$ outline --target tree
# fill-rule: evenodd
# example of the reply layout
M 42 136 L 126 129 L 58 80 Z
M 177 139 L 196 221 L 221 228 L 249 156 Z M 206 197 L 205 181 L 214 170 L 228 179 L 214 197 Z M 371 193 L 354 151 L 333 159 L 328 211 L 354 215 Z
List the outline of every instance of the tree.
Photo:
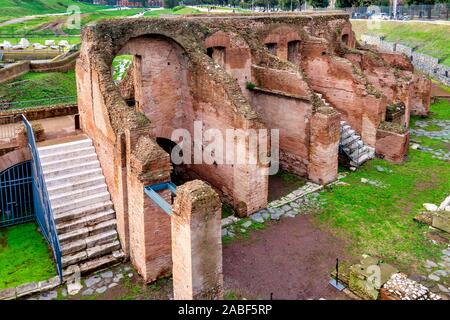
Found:
M 165 8 L 169 8 L 170 9 L 175 7 L 178 6 L 179 2 L 178 0 L 165 0 L 164 2 L 164 6 Z
M 328 0 L 308 0 L 308 3 L 314 7 L 317 8 L 317 7 L 322 8 L 324 8 L 328 6 L 329 2 Z

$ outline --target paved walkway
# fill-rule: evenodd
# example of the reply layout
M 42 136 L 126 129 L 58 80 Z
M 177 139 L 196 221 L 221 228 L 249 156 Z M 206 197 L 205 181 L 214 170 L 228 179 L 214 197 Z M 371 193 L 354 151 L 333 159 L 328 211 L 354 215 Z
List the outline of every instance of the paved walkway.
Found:
M 65 116 L 49 118 L 33 121 L 30 122 L 33 123 L 37 122 L 41 123 L 44 129 L 46 135 L 46 139 L 51 139 L 68 136 L 76 134 L 74 122 L 74 115 L 69 116 Z M 11 143 L 13 139 L 16 135 L 16 130 L 22 126 L 22 122 L 12 124 L 0 125 L 0 145 Z

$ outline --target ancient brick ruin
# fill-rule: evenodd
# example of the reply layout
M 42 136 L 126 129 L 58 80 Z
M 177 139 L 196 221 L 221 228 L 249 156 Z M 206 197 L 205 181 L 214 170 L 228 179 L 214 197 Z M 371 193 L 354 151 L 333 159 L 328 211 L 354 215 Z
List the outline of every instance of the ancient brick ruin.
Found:
M 410 114 L 425 115 L 429 110 L 431 81 L 413 73 L 413 67 L 407 57 L 396 53 L 378 53 L 373 49 L 359 45 L 355 39 L 347 14 L 330 12 L 326 13 L 220 16 L 195 16 L 154 19 L 127 19 L 101 22 L 85 28 L 82 35 L 82 47 L 76 68 L 79 106 L 82 129 L 93 140 L 117 215 L 117 227 L 123 249 L 147 281 L 171 273 L 171 250 L 181 250 L 183 243 L 191 243 L 189 253 L 205 255 L 205 249 L 193 239 L 182 243 L 173 241 L 173 232 L 186 237 L 189 232 L 180 230 L 144 193 L 145 186 L 170 180 L 172 166 L 168 153 L 157 143 L 157 139 L 171 139 L 172 130 L 183 128 L 193 132 L 193 120 L 201 120 L 205 128 L 224 130 L 228 128 L 254 129 L 267 128 L 280 130 L 280 167 L 324 185 L 336 180 L 343 120 L 347 129 L 359 134 L 367 150 L 374 150 L 378 156 L 394 162 L 402 162 L 406 157 L 409 137 L 408 128 Z M 229 203 L 242 215 L 247 215 L 267 206 L 269 176 L 262 174 L 266 166 L 258 163 L 253 165 L 207 164 L 184 165 L 183 172 L 193 179 L 205 180 L 220 196 L 221 200 Z M 111 66 L 114 57 L 121 54 L 134 55 L 133 63 L 124 81 L 118 87 L 113 80 Z M 193 194 L 204 187 L 197 182 L 181 186 L 182 194 L 173 206 L 175 211 L 200 206 Z M 200 213 L 190 212 L 192 219 L 202 219 L 209 214 L 202 209 Z M 216 201 L 211 201 L 211 211 L 220 216 Z M 192 290 L 184 296 L 209 296 Z M 170 193 L 165 191 L 161 195 L 170 203 Z M 216 272 L 211 283 L 220 282 Z M 186 275 L 176 273 L 173 281 Z M 202 233 L 210 240 L 215 236 Z

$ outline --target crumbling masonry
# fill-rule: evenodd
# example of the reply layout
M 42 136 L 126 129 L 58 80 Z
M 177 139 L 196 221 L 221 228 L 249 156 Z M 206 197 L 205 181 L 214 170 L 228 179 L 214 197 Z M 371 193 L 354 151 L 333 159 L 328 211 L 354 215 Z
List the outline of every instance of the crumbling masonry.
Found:
M 280 167 L 322 184 L 332 182 L 337 176 L 341 121 L 345 121 L 378 156 L 394 162 L 404 161 L 407 152 L 409 135 L 408 126 L 410 114 L 427 114 L 429 106 L 431 82 L 427 79 L 413 73 L 413 68 L 406 56 L 395 53 L 379 53 L 356 42 L 347 13 L 328 13 L 214 16 L 195 16 L 154 19 L 129 19 L 106 21 L 84 28 L 82 35 L 82 49 L 76 68 L 79 106 L 82 128 L 93 140 L 117 214 L 118 230 L 123 249 L 130 257 L 142 275 L 149 281 L 171 273 L 171 250 L 181 250 L 183 243 L 171 241 L 171 230 L 181 230 L 144 193 L 144 186 L 169 181 L 172 167 L 169 156 L 156 142 L 157 138 L 171 139 L 173 129 L 183 128 L 193 132 L 193 120 L 202 120 L 205 129 L 248 129 L 271 128 L 280 130 Z M 229 202 L 242 216 L 266 207 L 268 195 L 268 176 L 261 174 L 264 165 L 196 164 L 184 166 L 185 172 L 192 178 L 204 180 L 220 195 L 221 200 Z M 121 54 L 134 55 L 133 63 L 124 81 L 118 86 L 113 82 L 111 66 L 114 57 Z M 182 206 L 174 204 L 175 211 L 195 206 L 196 199 L 188 196 L 195 193 L 199 183 L 190 183 L 182 186 Z M 210 211 L 220 215 L 216 202 L 211 201 L 213 207 Z M 190 251 L 205 252 L 198 243 Z M 170 203 L 169 191 L 160 193 Z M 203 210 L 194 220 L 208 215 Z M 185 275 L 177 273 L 173 281 Z M 216 236 L 220 243 L 220 229 Z

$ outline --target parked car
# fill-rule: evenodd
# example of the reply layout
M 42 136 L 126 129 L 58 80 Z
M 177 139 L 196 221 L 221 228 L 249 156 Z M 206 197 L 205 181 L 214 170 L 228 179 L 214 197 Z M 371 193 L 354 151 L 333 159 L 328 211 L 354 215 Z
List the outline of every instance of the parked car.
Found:
M 389 20 L 389 16 L 385 13 L 376 13 L 372 15 L 371 14 L 370 19 L 375 20 Z

